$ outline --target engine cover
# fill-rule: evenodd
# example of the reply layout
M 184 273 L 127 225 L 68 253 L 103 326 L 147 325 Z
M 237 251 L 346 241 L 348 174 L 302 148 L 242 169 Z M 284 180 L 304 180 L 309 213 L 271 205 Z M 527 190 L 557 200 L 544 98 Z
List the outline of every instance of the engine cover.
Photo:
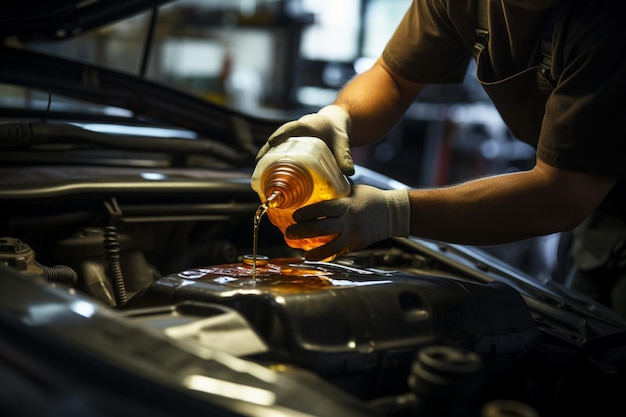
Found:
M 273 259 L 255 270 L 247 264 L 230 264 L 191 269 L 163 277 L 128 303 L 131 308 L 168 305 L 191 301 L 220 304 L 232 308 L 241 314 L 268 345 L 270 359 L 298 365 L 328 375 L 389 368 L 410 364 L 419 349 L 434 344 L 461 347 L 492 357 L 518 353 L 533 345 L 539 337 L 539 332 L 522 297 L 510 286 L 496 282 L 484 285 L 447 278 L 417 275 L 403 272 L 363 269 L 325 262 L 313 263 L 295 259 Z

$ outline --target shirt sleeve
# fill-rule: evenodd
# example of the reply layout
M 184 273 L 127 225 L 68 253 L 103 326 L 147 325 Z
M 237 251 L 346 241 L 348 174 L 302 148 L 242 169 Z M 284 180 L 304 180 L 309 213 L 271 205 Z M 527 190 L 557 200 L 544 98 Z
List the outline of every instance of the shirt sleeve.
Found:
M 451 19 L 448 12 L 448 2 L 443 0 L 414 0 L 407 11 L 398 27 L 386 46 L 382 55 L 385 62 L 392 70 L 408 80 L 423 83 L 459 83 L 463 81 L 472 55 L 468 50 Z M 464 1 L 459 1 L 457 5 L 463 8 Z
M 558 82 L 547 102 L 537 149 L 537 156 L 546 163 L 556 167 L 626 179 L 626 102 L 623 97 L 626 90 L 626 39 L 617 10 L 612 13 L 606 8 L 615 8 L 609 0 L 598 0 L 593 2 L 579 2 L 582 6 L 568 11 L 561 22 L 563 29 L 556 34 L 554 39 L 556 51 L 563 51 L 555 54 L 554 69 L 558 74 Z

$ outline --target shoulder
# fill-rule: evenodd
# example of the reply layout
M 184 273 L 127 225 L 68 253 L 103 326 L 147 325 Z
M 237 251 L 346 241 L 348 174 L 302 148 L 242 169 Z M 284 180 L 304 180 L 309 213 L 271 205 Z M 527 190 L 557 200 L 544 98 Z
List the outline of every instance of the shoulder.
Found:
M 478 6 L 479 0 L 413 0 L 409 7 L 403 23 L 407 23 L 406 20 L 419 22 L 423 25 L 422 28 L 413 28 L 418 29 L 433 27 L 444 28 L 471 23 L 472 29 L 476 23 L 476 11 Z
M 472 9 L 475 0 L 413 0 L 401 22 L 383 52 L 383 59 L 396 73 L 409 80 L 422 83 L 461 82 L 465 75 L 465 70 L 470 59 L 473 45 L 473 38 L 474 18 L 463 12 Z M 465 23 L 468 19 L 472 22 L 469 26 Z
M 562 1 L 560 5 L 561 11 L 556 23 L 555 40 L 562 45 L 569 51 L 580 51 L 592 46 L 599 46 L 614 47 L 623 46 L 626 37 L 624 27 L 624 20 L 619 7 L 620 2 L 612 0 L 595 0 L 591 1 L 581 0 Z
M 613 73 L 619 68 L 624 71 L 623 66 L 626 59 L 626 32 L 618 1 L 610 0 L 563 0 L 560 5 L 561 10 L 556 21 L 553 42 L 554 70 L 556 74 L 567 78 L 584 73 L 588 76 Z
M 623 139 L 623 123 L 626 118 L 626 107 L 621 105 L 623 93 L 626 89 L 626 36 L 621 17 L 614 0 L 563 0 L 561 4 L 562 9 L 556 23 L 552 44 L 553 68 L 557 81 L 556 86 L 546 104 L 539 146 L 540 157 L 553 164 L 569 169 L 626 178 L 626 166 L 623 159 L 626 154 L 626 143 Z
M 396 30 L 396 37 L 398 41 L 413 44 L 420 42 L 423 48 L 429 48 L 428 42 L 434 45 L 446 43 L 451 44 L 462 44 L 466 49 L 471 50 L 474 39 L 474 30 L 477 24 L 476 16 L 477 0 L 413 0 L 408 8 L 404 17 Z

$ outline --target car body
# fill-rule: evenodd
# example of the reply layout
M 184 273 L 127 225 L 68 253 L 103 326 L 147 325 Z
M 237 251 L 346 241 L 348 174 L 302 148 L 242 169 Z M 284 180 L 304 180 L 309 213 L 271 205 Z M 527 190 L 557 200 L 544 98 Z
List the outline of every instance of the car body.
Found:
M 132 416 L 347 416 L 526 415 L 534 411 L 542 416 L 609 415 L 620 407 L 626 363 L 626 323 L 606 308 L 554 282 L 538 280 L 477 249 L 411 237 L 392 239 L 327 262 L 304 262 L 301 253 L 287 246 L 278 230 L 264 219 L 260 225 L 258 249 L 268 260 L 252 274 L 243 257 L 252 253 L 254 215 L 261 202 L 249 185 L 255 154 L 268 135 L 285 120 L 235 111 L 138 75 L 47 53 L 44 47 L 164 3 L 158 1 L 96 2 L 23 2 L 1 11 L 0 84 L 29 92 L 23 102 L 2 101 L 0 132 L 0 294 L 1 415 Z M 392 189 L 405 185 L 358 165 L 352 182 Z

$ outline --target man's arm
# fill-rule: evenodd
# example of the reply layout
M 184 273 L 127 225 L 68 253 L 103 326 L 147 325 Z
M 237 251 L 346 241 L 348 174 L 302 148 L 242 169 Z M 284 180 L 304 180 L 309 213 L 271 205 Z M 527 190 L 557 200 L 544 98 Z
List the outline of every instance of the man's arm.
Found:
M 294 136 L 313 136 L 322 139 L 330 148 L 342 173 L 349 176 L 355 173 L 350 147 L 368 144 L 378 141 L 394 126 L 422 90 L 424 85 L 410 82 L 395 75 L 380 58 L 371 69 L 355 77 L 342 89 L 333 105 L 325 106 L 316 113 L 307 114 L 296 120 L 285 123 L 273 132 L 257 154 L 256 160 L 261 159 L 270 148 Z
M 314 204 L 297 210 L 294 214 L 297 223 L 285 231 L 292 238 L 312 237 L 337 233 L 338 238 L 323 246 L 307 252 L 307 259 L 316 260 L 323 259 L 333 254 L 360 249 L 376 241 L 389 237 L 411 235 L 449 242 L 480 245 L 500 244 L 572 229 L 590 215 L 600 204 L 616 182 L 614 178 L 555 168 L 538 159 L 535 167 L 527 171 L 486 177 L 451 186 L 431 189 L 399 190 L 381 190 L 365 186 L 355 186 L 351 196 Z M 349 144 L 353 146 L 369 144 L 381 139 L 401 117 L 425 86 L 399 77 L 380 58 L 370 70 L 357 76 L 341 91 L 332 107 L 341 107 L 347 126 L 351 125 Z
M 402 78 L 389 69 L 380 57 L 369 70 L 360 74 L 353 79 L 342 89 L 334 103 L 343 108 L 349 113 L 351 119 L 350 146 L 356 146 L 370 144 L 382 139 L 400 119 L 426 85 L 411 82 Z
M 572 229 L 588 216 L 601 202 L 616 182 L 613 178 L 554 168 L 538 160 L 536 166 L 528 171 L 487 177 L 444 188 L 411 190 L 409 194 L 411 205 L 411 234 L 443 241 L 483 245 L 503 243 Z M 389 69 L 380 58 L 370 70 L 356 77 L 341 91 L 335 103 L 348 111 L 352 121 L 350 144 L 354 146 L 372 143 L 383 137 L 401 117 L 426 85 L 406 81 Z
M 458 185 L 433 189 L 401 190 L 382 190 L 366 185 L 355 185 L 350 196 L 316 203 L 296 210 L 293 216 L 296 223 L 286 229 L 286 235 L 293 239 L 335 234 L 336 238 L 326 244 L 306 252 L 305 257 L 309 260 L 321 260 L 333 255 L 361 249 L 372 243 L 391 237 L 411 235 L 456 243 L 483 245 L 499 244 L 570 229 L 577 225 L 597 207 L 615 183 L 615 179 L 553 168 L 538 160 L 536 167 L 529 171 L 482 178 Z
M 616 182 L 613 178 L 554 168 L 538 160 L 536 166 L 528 171 L 487 177 L 444 188 L 411 190 L 409 194 L 410 202 L 410 230 L 412 235 L 450 242 L 481 245 L 499 244 L 571 229 L 584 220 L 602 201 Z

